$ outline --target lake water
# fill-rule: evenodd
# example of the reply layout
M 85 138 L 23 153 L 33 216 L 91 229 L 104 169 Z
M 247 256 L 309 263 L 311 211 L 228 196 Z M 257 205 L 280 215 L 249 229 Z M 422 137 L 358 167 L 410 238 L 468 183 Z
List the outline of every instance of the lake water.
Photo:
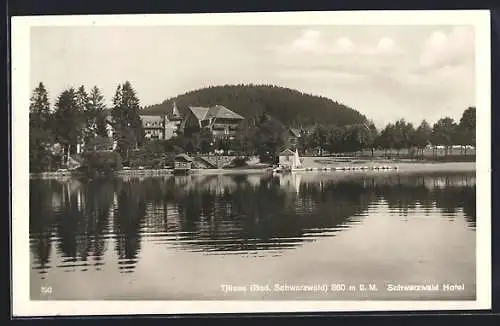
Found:
M 356 173 L 326 172 L 280 175 L 215 175 L 83 181 L 30 180 L 30 290 L 32 299 L 83 300 L 155 300 L 294 299 L 371 300 L 428 299 L 475 300 L 476 242 L 476 220 L 475 173 L 428 172 L 415 174 L 396 172 Z

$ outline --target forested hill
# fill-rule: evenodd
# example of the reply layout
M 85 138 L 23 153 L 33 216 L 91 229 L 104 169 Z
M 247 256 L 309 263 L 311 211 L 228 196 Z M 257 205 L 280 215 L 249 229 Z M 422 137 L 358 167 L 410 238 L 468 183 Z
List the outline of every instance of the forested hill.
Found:
M 293 89 L 267 85 L 227 85 L 223 86 L 215 86 L 188 92 L 173 98 L 168 99 L 160 104 L 144 107 L 141 113 L 155 115 L 171 113 L 174 100 L 180 112 L 184 114 L 188 106 L 203 106 L 222 105 L 248 119 L 252 118 L 265 112 L 288 126 L 308 126 L 316 123 L 342 125 L 353 124 L 367 121 L 366 117 L 357 111 L 344 105 L 327 98 L 305 94 Z

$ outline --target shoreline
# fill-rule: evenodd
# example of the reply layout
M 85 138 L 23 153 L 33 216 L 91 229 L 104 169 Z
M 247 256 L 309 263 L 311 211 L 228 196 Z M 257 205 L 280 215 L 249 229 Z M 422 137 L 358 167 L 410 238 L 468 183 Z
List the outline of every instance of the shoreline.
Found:
M 332 165 L 326 165 L 322 168 L 315 168 L 311 171 L 294 171 L 291 173 L 305 173 L 309 174 L 314 173 L 360 173 L 377 172 L 381 173 L 422 172 L 470 172 L 476 170 L 476 162 L 399 162 L 396 164 L 391 164 L 389 169 L 383 170 L 377 170 L 372 167 L 381 166 L 375 162 L 371 162 L 371 164 L 363 164 L 367 169 L 363 170 L 357 169 L 342 171 L 331 169 Z M 272 167 L 260 167 L 258 168 L 246 167 L 240 168 L 202 169 L 191 169 L 187 175 L 240 175 L 273 173 Z M 132 169 L 130 170 L 123 170 L 110 174 L 111 177 L 151 177 L 174 176 L 174 169 Z M 78 178 L 85 177 L 85 173 L 73 171 L 55 171 L 53 172 L 30 173 L 30 179 L 49 179 L 72 178 Z M 355 163 L 349 164 L 339 164 L 337 167 L 347 166 L 354 167 L 362 165 Z

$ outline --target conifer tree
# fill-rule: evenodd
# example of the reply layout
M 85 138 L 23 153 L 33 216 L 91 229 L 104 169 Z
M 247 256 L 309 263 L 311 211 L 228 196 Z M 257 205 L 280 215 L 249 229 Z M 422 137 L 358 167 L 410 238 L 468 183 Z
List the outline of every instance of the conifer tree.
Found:
M 80 114 L 81 117 L 84 124 L 81 135 L 79 135 L 79 142 L 85 142 L 85 143 L 93 137 L 93 129 L 94 125 L 92 117 L 90 111 L 90 103 L 89 96 L 86 91 L 84 86 L 82 84 L 77 90 L 75 96 L 76 108 Z
M 89 107 L 88 112 L 87 119 L 92 127 L 93 134 L 98 136 L 105 137 L 107 136 L 106 123 L 104 112 L 105 109 L 104 98 L 100 90 L 96 85 L 91 90 L 89 96 Z
M 43 83 L 41 81 L 36 89 L 35 87 L 32 95 L 30 99 L 30 125 L 32 125 L 42 129 L 50 129 L 51 125 L 50 121 L 51 117 L 50 104 L 48 98 L 48 93 Z
M 29 149 L 30 171 L 35 172 L 42 171 L 50 168 L 51 164 L 51 154 L 49 149 L 54 140 L 54 134 L 52 128 L 52 117 L 51 113 L 48 93 L 43 83 L 41 81 L 34 90 L 30 99 L 29 116 Z
M 76 148 L 76 145 L 80 139 L 85 123 L 83 114 L 79 109 L 77 99 L 77 94 L 73 88 L 69 88 L 61 93 L 57 99 L 55 107 L 54 120 L 56 135 L 56 140 L 64 146 L 66 154 L 72 150 Z
M 136 148 L 142 144 L 144 140 L 144 132 L 139 114 L 140 109 L 139 102 L 134 89 L 129 81 L 126 81 L 125 83 L 118 86 L 115 93 L 113 100 L 112 116 L 114 121 L 115 133 L 118 144 L 118 148 L 124 157 L 128 157 L 129 150 Z

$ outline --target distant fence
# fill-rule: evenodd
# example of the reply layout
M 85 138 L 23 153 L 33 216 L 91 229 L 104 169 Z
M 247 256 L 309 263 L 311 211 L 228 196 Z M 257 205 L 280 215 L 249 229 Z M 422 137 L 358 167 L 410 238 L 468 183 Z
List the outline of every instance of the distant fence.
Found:
M 402 150 L 390 149 L 386 150 L 382 149 L 377 149 L 373 151 L 373 156 L 378 157 L 395 158 L 393 157 L 406 158 L 422 158 L 443 157 L 448 156 L 452 157 L 467 156 L 474 157 L 476 153 L 476 149 L 468 149 L 466 150 L 458 148 L 451 148 L 447 151 L 443 148 L 426 148 L 422 151 L 412 147 L 412 149 L 400 149 Z M 307 156 L 321 156 L 344 157 L 365 157 L 372 156 L 372 149 L 366 149 L 361 151 L 337 153 L 328 153 L 327 151 L 323 151 L 323 155 L 319 155 L 318 153 L 308 153 Z

